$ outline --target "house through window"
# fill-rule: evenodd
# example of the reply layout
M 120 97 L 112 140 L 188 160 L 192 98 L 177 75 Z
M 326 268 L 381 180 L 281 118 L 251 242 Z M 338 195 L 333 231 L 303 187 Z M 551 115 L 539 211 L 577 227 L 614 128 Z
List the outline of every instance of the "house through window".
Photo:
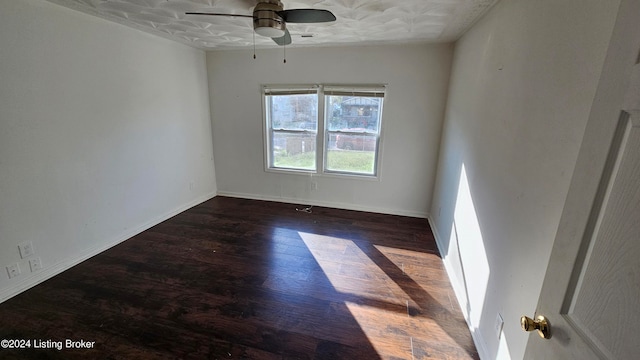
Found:
M 385 86 L 326 86 L 303 86 L 297 87 L 265 86 L 263 90 L 265 127 L 265 157 L 267 170 L 358 175 L 374 177 L 378 176 L 379 153 L 381 134 L 381 123 Z

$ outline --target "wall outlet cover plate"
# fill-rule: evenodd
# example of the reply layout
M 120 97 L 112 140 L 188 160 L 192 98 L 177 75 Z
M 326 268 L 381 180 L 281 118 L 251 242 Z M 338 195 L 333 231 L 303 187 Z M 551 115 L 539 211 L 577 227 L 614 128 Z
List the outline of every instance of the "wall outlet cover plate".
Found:
M 16 263 L 6 267 L 8 275 L 10 279 L 20 275 L 20 268 L 18 263 Z
M 30 258 L 29 263 L 31 271 L 32 272 L 38 271 L 42 269 L 42 265 L 40 256 L 35 258 L 31 259 Z

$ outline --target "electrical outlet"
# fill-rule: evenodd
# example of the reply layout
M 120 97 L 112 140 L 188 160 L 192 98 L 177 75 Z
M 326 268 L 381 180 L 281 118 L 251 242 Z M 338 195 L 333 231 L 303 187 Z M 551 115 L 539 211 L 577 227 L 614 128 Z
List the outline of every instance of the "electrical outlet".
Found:
M 16 263 L 6 267 L 9 278 L 13 278 L 21 274 L 20 269 L 20 268 L 18 263 Z
M 501 314 L 499 313 L 498 312 L 495 322 L 495 329 L 497 338 L 500 339 L 504 323 L 504 321 Z
M 313 181 L 311 183 L 312 190 L 318 190 L 318 186 L 317 182 Z
M 193 181 L 189 183 L 189 190 L 192 191 L 193 191 L 194 187 L 195 187 L 195 183 Z
M 37 258 L 30 259 L 29 262 L 31 272 L 35 272 L 41 270 L 42 268 L 41 258 L 39 257 L 35 257 Z
M 28 241 L 29 242 L 25 242 L 18 244 L 18 246 L 21 258 L 26 258 L 34 254 L 35 253 L 32 242 Z

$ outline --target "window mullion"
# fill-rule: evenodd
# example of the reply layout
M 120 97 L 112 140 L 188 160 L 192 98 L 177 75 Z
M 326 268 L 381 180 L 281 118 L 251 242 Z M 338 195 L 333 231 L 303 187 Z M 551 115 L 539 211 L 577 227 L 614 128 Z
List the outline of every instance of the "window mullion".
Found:
M 318 131 L 318 135 L 316 139 L 316 171 L 320 173 L 324 172 L 325 168 L 326 151 L 327 145 L 326 141 L 325 120 L 325 104 L 323 87 L 321 85 L 318 90 Z

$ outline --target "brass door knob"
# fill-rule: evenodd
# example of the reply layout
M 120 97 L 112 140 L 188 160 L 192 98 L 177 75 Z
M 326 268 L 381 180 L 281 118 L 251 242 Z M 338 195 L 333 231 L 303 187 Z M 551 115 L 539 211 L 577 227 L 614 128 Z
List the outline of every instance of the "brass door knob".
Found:
M 521 326 L 523 330 L 527 332 L 537 330 L 541 338 L 547 339 L 551 338 L 551 334 L 550 327 L 548 320 L 543 315 L 538 315 L 534 320 L 526 316 L 521 316 Z

